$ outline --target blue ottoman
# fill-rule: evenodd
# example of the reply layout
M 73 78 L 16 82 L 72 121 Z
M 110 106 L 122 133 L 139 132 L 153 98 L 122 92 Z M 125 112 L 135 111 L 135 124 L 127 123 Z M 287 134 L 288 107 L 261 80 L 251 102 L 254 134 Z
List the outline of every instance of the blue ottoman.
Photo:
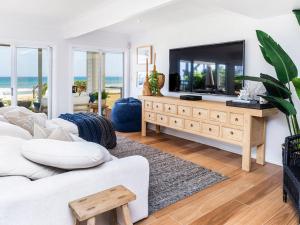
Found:
M 111 117 L 112 122 L 114 127 L 116 131 L 123 132 L 137 132 L 141 130 L 141 123 L 142 105 L 141 101 L 137 99 L 133 98 L 129 97 L 131 98 L 126 98 L 120 99 L 116 101 L 112 110 Z

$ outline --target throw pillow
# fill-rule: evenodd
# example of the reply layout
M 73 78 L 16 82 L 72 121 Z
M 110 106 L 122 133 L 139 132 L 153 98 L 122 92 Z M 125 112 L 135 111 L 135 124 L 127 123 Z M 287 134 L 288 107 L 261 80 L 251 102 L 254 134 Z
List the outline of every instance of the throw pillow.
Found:
M 36 123 L 44 127 L 46 123 L 47 118 L 46 114 L 42 113 L 34 113 L 26 109 L 21 107 L 19 107 L 17 108 L 12 110 L 5 113 L 4 114 L 5 119 L 6 119 L 11 123 L 21 127 L 25 129 L 31 133 L 32 135 L 33 133 L 34 127 L 34 123 Z
M 5 136 L 1 136 L 0 139 L 0 176 L 24 176 L 34 180 L 39 179 L 58 174 L 64 171 L 60 170 L 40 165 L 30 161 L 23 157 L 21 153 L 22 145 L 27 141 L 20 138 L 11 137 Z
M 111 160 L 112 158 L 109 152 L 103 147 L 95 143 L 89 142 L 67 142 L 55 140 L 45 139 L 33 139 L 26 142 L 22 145 L 22 152 L 23 156 L 32 161 L 40 164 L 58 168 L 70 170 L 71 169 L 80 169 L 94 167 Z
M 58 127 L 51 130 L 43 127 L 37 124 L 34 124 L 34 138 L 37 139 L 51 139 L 63 141 L 73 141 L 73 139 L 67 131 L 66 131 L 62 128 Z
M 16 137 L 28 140 L 31 139 L 32 139 L 32 135 L 26 130 L 22 128 L 12 124 L 5 122 L 0 121 L 0 136 L 9 136 Z

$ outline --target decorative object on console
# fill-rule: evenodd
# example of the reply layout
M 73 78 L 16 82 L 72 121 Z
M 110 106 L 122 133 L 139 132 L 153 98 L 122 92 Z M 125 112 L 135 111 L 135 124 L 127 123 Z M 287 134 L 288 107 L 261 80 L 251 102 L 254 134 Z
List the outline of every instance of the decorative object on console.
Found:
M 192 95 L 181 95 L 180 98 L 182 100 L 186 100 L 197 101 L 202 100 L 202 96 Z
M 253 100 L 254 101 L 244 102 L 246 101 L 241 101 L 235 100 L 237 101 L 226 101 L 226 106 L 237 107 L 253 109 L 260 109 L 258 110 L 273 108 L 275 107 L 271 104 L 267 103 L 261 104 L 257 101 Z
M 143 95 L 146 96 L 151 96 L 151 89 L 149 81 L 148 66 L 149 66 L 148 61 L 148 59 L 146 59 L 146 74 L 145 81 L 143 87 Z
M 152 64 L 152 53 L 153 47 L 150 45 L 146 46 L 142 46 L 137 48 L 137 64 L 147 64 L 147 59 L 149 64 Z
M 140 100 L 133 98 L 124 98 L 116 101 L 112 110 L 111 117 L 112 122 L 115 129 L 120 132 L 137 132 L 141 130 L 141 115 L 142 111 L 141 109 L 142 105 Z
M 158 72 L 156 68 L 156 52 L 154 55 L 154 61 L 153 70 L 150 75 L 149 79 L 151 90 L 152 95 L 155 96 L 163 96 L 161 92 L 162 87 L 163 88 L 165 81 L 165 75 L 161 73 Z

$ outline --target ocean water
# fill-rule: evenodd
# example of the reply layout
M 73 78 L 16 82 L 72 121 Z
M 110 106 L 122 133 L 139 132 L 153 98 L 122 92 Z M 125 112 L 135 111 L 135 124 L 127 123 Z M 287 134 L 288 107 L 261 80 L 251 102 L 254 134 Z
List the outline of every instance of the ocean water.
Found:
M 38 79 L 39 78 L 31 76 L 33 77 L 18 77 L 17 80 L 17 87 L 23 89 L 31 89 L 38 84 Z M 122 87 L 123 83 L 123 77 L 113 76 L 106 76 L 105 78 L 105 82 L 107 87 Z M 11 86 L 11 78 L 9 77 L 0 77 L 0 88 L 10 88 Z M 76 81 L 82 81 L 86 80 L 86 77 L 79 76 L 75 76 L 74 79 Z M 47 77 L 43 77 L 43 83 L 47 83 Z

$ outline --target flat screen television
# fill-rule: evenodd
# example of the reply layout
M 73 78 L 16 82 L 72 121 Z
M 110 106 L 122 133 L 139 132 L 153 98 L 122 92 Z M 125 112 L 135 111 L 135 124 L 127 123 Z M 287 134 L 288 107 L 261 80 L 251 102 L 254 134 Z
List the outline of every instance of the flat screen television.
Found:
M 243 84 L 241 81 L 236 81 L 234 77 L 244 75 L 244 65 L 245 45 L 245 41 L 236 41 L 234 42 L 222 43 L 218 44 L 181 48 L 171 49 L 169 53 L 169 91 L 172 92 L 206 93 L 228 95 L 237 95 Z

